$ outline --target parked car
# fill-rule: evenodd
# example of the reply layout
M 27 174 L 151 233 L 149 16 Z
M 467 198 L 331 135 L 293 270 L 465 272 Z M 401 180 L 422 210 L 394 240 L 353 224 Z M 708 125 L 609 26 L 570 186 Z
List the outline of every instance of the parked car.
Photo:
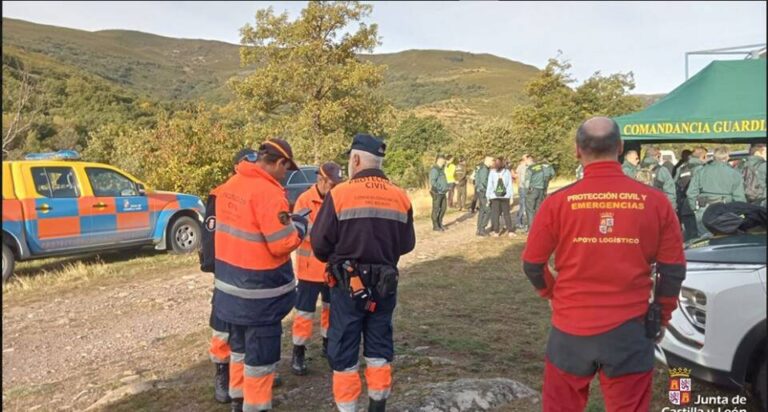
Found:
M 31 155 L 25 161 L 2 161 L 2 274 L 4 282 L 13 272 L 15 262 L 52 256 L 58 256 L 153 245 L 157 249 L 185 253 L 195 251 L 199 246 L 204 205 L 198 196 L 152 190 L 147 185 L 128 173 L 106 164 L 79 161 L 79 155 L 68 151 Z
M 679 309 L 675 310 L 662 342 L 656 348 L 656 357 L 671 368 L 690 368 L 692 377 L 731 388 L 741 388 L 749 382 L 765 410 L 768 405 L 766 401 L 766 370 L 768 358 L 766 347 L 766 233 L 755 234 L 741 234 L 701 240 L 691 244 L 686 248 L 687 274 L 680 295 Z
M 301 194 L 317 182 L 317 173 L 319 168 L 315 166 L 301 166 L 298 170 L 289 172 L 281 183 L 286 190 L 291 210 L 297 199 Z

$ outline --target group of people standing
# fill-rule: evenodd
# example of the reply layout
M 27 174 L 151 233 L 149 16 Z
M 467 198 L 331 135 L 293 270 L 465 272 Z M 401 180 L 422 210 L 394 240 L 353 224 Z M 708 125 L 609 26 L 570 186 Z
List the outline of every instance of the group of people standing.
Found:
M 432 222 L 434 231 L 444 231 L 443 218 L 448 207 L 452 207 L 450 198 L 453 187 L 457 188 L 459 202 L 457 206 L 460 211 L 464 208 L 466 200 L 467 182 L 471 181 L 474 185 L 474 194 L 470 208 L 471 212 L 478 212 L 476 236 L 492 236 L 497 237 L 506 234 L 510 237 L 515 237 L 517 229 L 527 232 L 537 211 L 546 195 L 549 183 L 554 176 L 554 169 L 549 163 L 536 161 L 532 155 L 524 154 L 515 167 L 501 157 L 486 156 L 471 174 L 467 175 L 466 163 L 462 160 L 454 167 L 451 156 L 438 155 L 435 163 L 429 173 L 429 183 L 432 200 Z M 515 220 L 511 214 L 514 202 L 515 186 L 517 186 L 519 205 Z
M 680 160 L 675 164 L 668 160 L 663 161 L 659 147 L 648 147 L 642 162 L 637 151 L 631 150 L 625 153 L 622 168 L 625 174 L 664 192 L 676 211 L 686 241 L 706 235 L 710 232 L 704 227 L 703 220 L 704 213 L 711 204 L 721 203 L 744 202 L 761 206 L 766 206 L 766 144 L 754 144 L 750 146 L 749 155 L 740 161 L 731 159 L 728 147 L 724 146 L 717 147 L 710 157 L 707 148 L 702 146 L 682 151 Z

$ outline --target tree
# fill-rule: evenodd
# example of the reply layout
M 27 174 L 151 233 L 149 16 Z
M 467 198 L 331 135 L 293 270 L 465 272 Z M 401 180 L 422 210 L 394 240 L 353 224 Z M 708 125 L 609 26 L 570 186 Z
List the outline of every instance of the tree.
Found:
M 241 62 L 243 66 L 254 65 L 255 69 L 248 77 L 231 80 L 231 87 L 248 107 L 264 118 L 271 134 L 285 136 L 295 148 L 294 152 L 300 161 L 312 161 L 317 164 L 324 160 L 335 158 L 346 147 L 353 133 L 364 131 L 376 132 L 381 130 L 381 117 L 386 109 L 385 103 L 376 92 L 383 80 L 383 67 L 359 60 L 356 54 L 371 51 L 379 44 L 376 24 L 367 25 L 360 21 L 370 15 L 372 7 L 355 2 L 310 2 L 295 21 L 289 21 L 287 13 L 275 15 L 272 8 L 257 10 L 255 25 L 246 24 L 241 30 Z M 357 26 L 356 31 L 346 30 L 355 22 Z
M 448 131 L 440 121 L 434 116 L 420 118 L 410 113 L 386 140 L 387 146 L 387 153 L 384 165 L 386 173 L 398 184 L 408 187 L 414 187 L 420 185 L 426 179 L 428 168 L 437 154 L 450 140 Z
M 6 88 L 6 84 L 3 85 L 3 106 L 9 108 L 8 113 L 4 110 L 3 117 L 3 136 L 2 147 L 3 157 L 4 159 L 19 137 L 25 136 L 32 128 L 37 110 L 34 100 L 35 86 L 32 81 L 29 72 L 22 67 L 18 73 L 18 78 L 13 87 Z M 4 73 L 4 77 L 12 75 L 10 73 Z

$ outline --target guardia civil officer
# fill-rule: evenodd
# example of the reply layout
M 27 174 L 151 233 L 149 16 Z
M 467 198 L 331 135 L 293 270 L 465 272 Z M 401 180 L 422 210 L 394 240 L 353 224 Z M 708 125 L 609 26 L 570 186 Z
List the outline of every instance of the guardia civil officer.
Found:
M 528 166 L 525 177 L 526 181 L 526 186 L 528 191 L 526 195 L 526 213 L 528 217 L 528 227 L 530 228 L 537 212 L 540 206 L 547 194 L 547 190 L 549 182 L 554 175 L 554 170 L 551 165 L 545 162 L 537 162 L 533 155 L 528 155 Z
M 745 202 L 744 184 L 742 175 L 728 164 L 729 156 L 728 147 L 722 146 L 714 149 L 714 159 L 699 170 L 693 176 L 686 192 L 689 204 L 695 213 L 699 237 L 709 233 L 702 223 L 703 215 L 709 205 L 716 203 Z
M 384 411 L 386 402 L 391 392 L 393 351 L 393 335 L 392 314 L 396 304 L 398 275 L 397 265 L 400 257 L 414 249 L 415 243 L 412 206 L 405 192 L 388 180 L 381 168 L 386 146 L 379 138 L 359 133 L 354 138 L 349 155 L 349 180 L 334 187 L 326 197 L 311 232 L 311 243 L 314 255 L 321 261 L 328 262 L 331 270 L 331 313 L 328 349 L 328 357 L 333 373 L 333 396 L 339 410 L 345 412 L 356 411 L 362 387 L 359 371 L 359 347 L 363 336 L 363 354 L 366 366 L 365 373 L 369 398 L 369 411 Z
M 215 274 L 213 304 L 215 316 L 229 325 L 230 365 L 229 395 L 232 399 L 232 412 L 271 410 L 273 384 L 276 366 L 280 358 L 280 347 L 282 330 L 281 321 L 292 310 L 295 300 L 295 281 L 290 255 L 300 244 L 307 231 L 308 221 L 304 217 L 290 214 L 288 201 L 280 182 L 289 170 L 297 170 L 290 145 L 282 139 L 270 139 L 260 145 L 256 162 L 240 162 L 236 168 L 236 174 L 215 190 L 216 223 L 215 228 Z
M 292 337 L 294 346 L 291 366 L 294 374 L 303 375 L 307 374 L 306 355 L 305 357 L 306 346 L 312 336 L 313 322 L 318 296 L 322 298 L 322 306 L 320 319 L 321 333 L 323 340 L 323 355 L 327 355 L 327 331 L 329 326 L 330 312 L 330 295 L 328 287 L 325 281 L 325 264 L 317 259 L 312 252 L 309 234 L 304 239 L 301 245 L 296 251 L 296 270 L 298 279 L 296 309 L 292 330 Z M 326 162 L 317 171 L 317 183 L 299 196 L 294 207 L 294 212 L 299 215 L 307 217 L 310 223 L 310 229 L 315 222 L 322 203 L 330 190 L 343 180 L 343 173 L 341 167 L 334 162 Z
M 682 237 L 674 209 L 664 194 L 625 175 L 617 159 L 623 149 L 618 125 L 609 118 L 598 117 L 588 120 L 579 127 L 576 137 L 577 152 L 580 162 L 586 167 L 583 179 L 552 194 L 544 201 L 531 229 L 522 258 L 524 271 L 540 296 L 549 300 L 552 308 L 552 325 L 546 350 L 542 403 L 544 411 L 581 411 L 586 407 L 590 383 L 598 372 L 607 411 L 649 411 L 654 365 L 654 340 L 660 339 L 676 305 L 685 271 Z M 648 305 L 653 286 L 652 273 L 654 265 L 659 276 L 652 305 Z M 554 252 L 555 278 L 547 263 Z

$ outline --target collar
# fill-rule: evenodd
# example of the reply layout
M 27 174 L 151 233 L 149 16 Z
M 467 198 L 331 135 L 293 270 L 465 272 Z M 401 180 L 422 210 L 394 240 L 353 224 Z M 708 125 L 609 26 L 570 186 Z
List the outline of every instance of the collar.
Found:
M 588 164 L 584 169 L 584 178 L 596 177 L 611 176 L 625 176 L 618 161 L 610 160 L 605 161 L 598 161 Z
M 370 168 L 372 169 L 365 169 L 357 173 L 352 179 L 356 179 L 370 177 L 376 177 L 381 178 L 387 180 L 389 180 L 385 174 L 382 170 L 378 169 Z
M 310 201 L 316 203 L 323 203 L 324 198 L 320 193 L 317 184 L 314 184 L 310 190 L 311 191 L 310 196 Z
M 236 173 L 245 177 L 252 178 L 261 178 L 279 188 L 283 191 L 285 190 L 281 184 L 276 180 L 260 166 L 254 163 L 248 162 L 240 162 L 236 167 Z

